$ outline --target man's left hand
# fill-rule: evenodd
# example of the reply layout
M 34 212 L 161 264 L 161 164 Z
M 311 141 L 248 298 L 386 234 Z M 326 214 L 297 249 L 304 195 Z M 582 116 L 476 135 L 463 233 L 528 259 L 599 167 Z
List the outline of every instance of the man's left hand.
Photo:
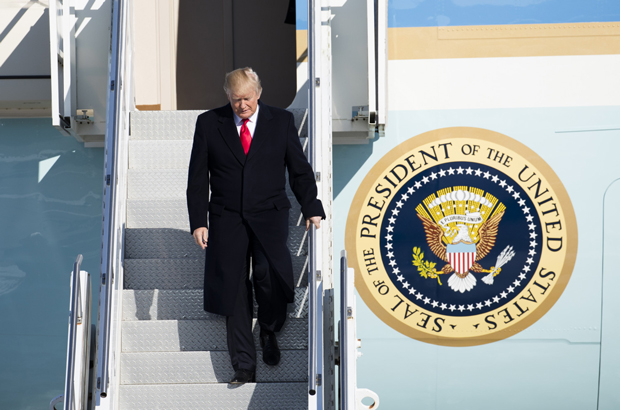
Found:
M 306 230 L 307 232 L 310 228 L 311 222 L 317 228 L 315 229 L 320 229 L 320 225 L 322 218 L 323 217 L 318 216 L 314 216 L 307 219 L 306 220 Z

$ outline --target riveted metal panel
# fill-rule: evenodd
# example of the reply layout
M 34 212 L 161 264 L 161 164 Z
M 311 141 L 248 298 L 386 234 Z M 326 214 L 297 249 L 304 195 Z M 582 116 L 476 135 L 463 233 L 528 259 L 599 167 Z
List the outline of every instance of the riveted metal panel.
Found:
M 184 230 L 163 228 L 159 229 L 125 229 L 125 258 L 140 259 L 175 258 L 204 259 L 205 255 L 205 251 L 195 244 L 194 240 L 188 229 Z
M 195 320 L 208 319 L 219 316 L 203 311 L 203 289 L 173 290 L 156 290 L 123 290 L 123 320 Z M 289 317 L 307 317 L 307 299 L 306 288 L 296 288 L 295 293 L 295 303 L 288 304 Z
M 186 196 L 187 180 L 188 171 L 185 169 L 147 169 L 132 169 L 128 171 L 128 191 L 127 195 L 128 199 L 181 199 L 185 200 Z
M 156 384 L 228 382 L 234 374 L 228 352 L 209 351 L 207 352 L 163 352 L 125 353 L 121 355 L 121 384 Z M 262 352 L 257 352 L 256 382 L 263 382 L 302 382 L 307 380 L 307 352 L 302 350 L 281 350 L 281 362 L 276 366 L 268 366 L 262 360 Z
M 156 200 L 127 200 L 127 228 L 169 228 L 189 231 L 189 219 L 185 200 L 171 199 L 160 199 Z
M 161 320 L 139 321 L 124 321 L 122 325 L 122 352 L 171 352 L 194 351 L 227 351 L 226 329 L 224 316 L 208 320 Z M 307 349 L 307 318 L 300 319 L 288 319 L 282 329 L 277 335 L 279 347 L 284 350 Z M 259 337 L 260 327 L 254 319 L 253 324 L 254 338 L 257 350 L 261 350 L 259 343 Z
M 133 140 L 129 142 L 129 169 L 188 169 L 192 145 L 192 140 L 181 140 L 177 141 L 171 140 Z
M 164 409 L 187 410 L 266 410 L 297 410 L 308 409 L 307 383 L 250 383 L 234 387 L 224 383 L 215 384 L 186 384 L 164 385 L 125 385 L 120 387 L 120 410 L 143 410 Z
M 199 289 L 203 288 L 204 282 L 204 258 L 199 259 L 126 259 L 124 263 L 124 289 Z
M 191 140 L 193 137 L 197 116 L 204 111 L 194 110 L 184 111 L 135 111 L 131 113 L 131 132 L 130 139 L 135 140 L 163 139 L 164 140 Z

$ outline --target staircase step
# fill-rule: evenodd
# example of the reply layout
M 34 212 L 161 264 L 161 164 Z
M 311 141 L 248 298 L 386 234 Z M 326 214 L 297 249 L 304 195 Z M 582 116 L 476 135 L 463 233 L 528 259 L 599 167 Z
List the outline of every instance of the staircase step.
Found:
M 186 384 L 164 385 L 124 385 L 120 387 L 120 410 L 202 410 L 206 409 L 213 410 L 297 410 L 308 409 L 308 383 L 250 383 L 232 388 L 227 384 Z
M 188 169 L 193 140 L 131 140 L 129 143 L 129 169 Z M 300 140 L 302 147 L 306 145 L 305 140 Z
M 121 377 L 120 384 L 164 384 L 187 383 L 226 383 L 231 379 L 234 373 L 228 352 L 212 351 L 200 352 L 165 352 L 125 353 L 121 355 L 120 371 Z M 307 381 L 307 350 L 281 350 L 281 362 L 276 366 L 268 366 L 262 360 L 262 351 L 257 351 L 256 382 L 302 382 Z
M 130 140 L 149 140 L 156 139 L 179 140 L 192 140 L 194 134 L 196 119 L 204 110 L 182 110 L 177 111 L 135 111 L 131 113 L 131 129 Z
M 188 169 L 130 169 L 128 172 L 128 199 L 186 199 L 186 194 Z M 288 182 L 288 173 L 285 188 L 293 208 L 297 211 L 291 213 L 299 213 L 301 208 L 298 204 Z
M 160 258 L 165 259 L 176 258 L 199 259 L 204 259 L 204 251 L 195 243 L 193 238 L 188 229 L 184 230 L 176 229 L 160 228 L 162 229 L 125 229 L 125 259 L 156 259 Z
M 127 228 L 169 228 L 189 230 L 189 220 L 186 199 L 127 199 Z M 289 226 L 297 226 L 300 218 L 301 208 L 294 198 L 291 202 L 291 208 L 289 211 Z M 305 221 L 302 222 L 305 229 Z
M 131 140 L 192 140 L 198 115 L 206 111 L 198 110 L 180 110 L 176 111 L 136 111 L 131 113 Z M 307 137 L 307 127 L 308 121 L 306 109 L 288 109 L 294 115 L 296 128 L 301 130 L 299 134 L 303 138 Z
M 189 231 L 189 220 L 186 202 L 184 199 L 158 199 L 160 200 L 129 199 L 127 202 L 127 228 L 171 228 Z
M 193 259 L 125 259 L 124 266 L 124 289 L 202 289 L 204 285 L 204 254 L 201 258 Z M 297 287 L 307 287 L 307 252 L 302 252 L 303 256 L 292 256 L 294 277 L 294 282 Z
M 192 140 L 131 140 L 129 143 L 129 169 L 188 169 L 192 145 Z
M 122 290 L 123 304 L 122 320 L 130 321 L 135 320 L 201 320 L 218 318 L 219 316 L 203 311 L 203 289 L 175 290 Z M 307 288 L 297 288 L 295 292 L 295 302 L 288 304 L 289 317 L 307 317 Z
M 125 231 L 125 259 L 168 259 L 175 258 L 204 259 L 204 252 L 200 247 L 196 245 L 193 238 L 189 232 L 189 228 L 185 229 L 165 228 L 147 228 L 133 229 L 127 228 Z M 304 226 L 290 226 L 289 231 L 288 244 L 292 257 L 305 257 L 307 254 L 307 233 Z
M 122 322 L 122 353 L 149 352 L 215 351 L 227 351 L 225 317 L 219 317 L 209 320 L 160 320 L 138 321 L 126 321 Z M 308 338 L 307 329 L 308 323 L 306 318 L 288 318 L 278 335 L 278 346 L 284 350 L 307 349 Z M 259 328 L 255 319 L 253 323 L 254 338 L 257 350 L 260 350 L 259 339 Z
M 181 199 L 185 200 L 186 195 L 188 169 L 130 169 L 128 172 L 128 186 L 127 199 Z
M 124 266 L 124 289 L 201 289 L 204 285 L 204 254 L 202 258 L 194 259 L 125 259 Z

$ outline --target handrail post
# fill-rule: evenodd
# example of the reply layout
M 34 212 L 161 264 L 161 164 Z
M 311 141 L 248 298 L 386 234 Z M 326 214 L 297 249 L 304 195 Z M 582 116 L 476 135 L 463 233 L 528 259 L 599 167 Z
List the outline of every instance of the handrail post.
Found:
M 123 12 L 125 0 L 114 0 L 112 6 L 113 12 L 111 52 L 107 103 L 106 112 L 106 162 L 105 169 L 106 177 L 105 186 L 106 192 L 104 218 L 103 253 L 101 275 L 101 287 L 105 289 L 100 306 L 100 341 L 101 359 L 99 365 L 101 370 L 97 382 L 97 388 L 101 397 L 107 397 L 109 377 L 109 363 L 112 293 L 114 273 L 114 252 L 116 211 L 116 189 L 117 173 L 116 166 L 118 159 L 117 144 L 120 130 L 118 110 L 120 106 L 121 91 L 121 59 L 123 51 L 121 26 L 124 22 Z
M 315 395 L 317 387 L 317 352 L 318 348 L 317 331 L 317 283 L 314 239 L 316 234 L 316 228 L 312 225 L 309 235 L 308 271 L 309 303 L 308 315 L 309 323 L 309 387 L 309 395 Z
M 340 262 L 340 274 L 341 278 L 340 289 L 340 304 L 341 318 L 339 327 L 340 335 L 339 347 L 340 351 L 340 365 L 339 369 L 340 385 L 340 410 L 345 410 L 348 408 L 347 399 L 349 393 L 348 388 L 349 382 L 348 378 L 349 356 L 346 351 L 347 347 L 350 342 L 348 337 L 347 324 L 346 320 L 344 320 L 347 315 L 343 312 L 347 311 L 349 304 L 347 292 L 347 279 L 348 269 L 347 254 L 346 250 L 342 250 Z
M 309 324 L 308 389 L 309 395 L 315 395 L 317 390 L 318 359 L 317 320 L 317 303 L 316 250 L 316 228 L 312 225 L 308 239 L 308 267 L 309 305 L 308 316 Z M 317 31 L 316 26 L 316 0 L 308 0 L 308 70 L 310 89 L 309 87 L 308 114 L 308 159 L 314 170 L 316 165 L 315 143 L 319 130 L 317 118 L 317 86 L 316 81 L 317 47 L 321 45 L 316 42 Z
M 74 380 L 74 369 L 76 337 L 75 337 L 77 322 L 77 315 L 79 294 L 81 293 L 80 288 L 80 274 L 83 257 L 80 253 L 76 259 L 73 267 L 72 278 L 72 289 L 70 297 L 69 337 L 67 360 L 67 370 L 65 388 L 64 401 L 66 410 L 73 410 L 75 406 L 74 387 L 73 378 Z
M 340 360 L 339 376 L 340 380 L 340 402 L 339 410 L 370 409 L 379 409 L 379 397 L 375 392 L 364 388 L 357 388 L 357 358 L 362 355 L 357 351 L 362 345 L 356 334 L 356 303 L 354 291 L 355 273 L 353 269 L 348 267 L 347 252 L 342 249 L 340 263 L 341 284 L 340 293 L 340 321 L 339 328 L 340 338 L 339 342 Z M 368 406 L 362 402 L 362 398 L 369 398 L 374 402 Z

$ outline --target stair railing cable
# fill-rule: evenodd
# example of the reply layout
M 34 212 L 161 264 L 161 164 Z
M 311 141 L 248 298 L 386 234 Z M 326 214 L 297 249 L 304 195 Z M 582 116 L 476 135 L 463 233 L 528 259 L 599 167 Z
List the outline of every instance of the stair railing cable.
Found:
M 108 88 L 106 116 L 106 162 L 105 167 L 106 177 L 104 185 L 105 189 L 101 278 L 100 313 L 98 347 L 101 353 L 98 368 L 97 389 L 101 397 L 106 397 L 108 393 L 112 299 L 112 295 L 114 276 L 114 264 L 116 237 L 116 224 L 117 170 L 119 154 L 118 149 L 119 136 L 121 131 L 122 101 L 123 60 L 125 49 L 126 0 L 114 0 L 112 7 L 112 27 L 110 65 Z

